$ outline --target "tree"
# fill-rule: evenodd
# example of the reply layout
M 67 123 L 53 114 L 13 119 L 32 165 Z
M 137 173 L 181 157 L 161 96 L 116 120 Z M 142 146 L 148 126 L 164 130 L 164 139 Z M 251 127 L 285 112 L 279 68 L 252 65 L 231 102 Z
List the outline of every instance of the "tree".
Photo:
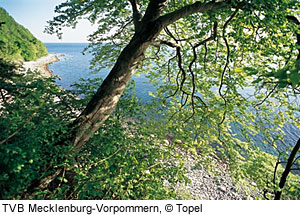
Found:
M 270 113 L 276 106 L 279 113 L 272 119 L 283 124 L 288 121 L 299 127 L 299 121 L 295 116 L 297 104 L 288 102 L 299 94 L 299 72 L 297 32 L 299 27 L 297 21 L 299 1 L 275 1 L 271 0 L 253 1 L 239 1 L 229 0 L 221 1 L 161 0 L 91 1 L 73 0 L 59 5 L 55 11 L 60 15 L 49 21 L 48 32 L 61 35 L 60 28 L 67 26 L 76 26 L 78 18 L 87 18 L 91 23 L 98 24 L 100 28 L 89 38 L 93 42 L 90 47 L 95 56 L 92 66 L 99 71 L 104 67 L 110 67 L 111 71 L 79 117 L 72 124 L 72 145 L 79 151 L 114 110 L 127 84 L 135 72 L 147 72 L 154 82 L 160 85 L 157 95 L 163 105 L 178 107 L 179 112 L 171 108 L 162 110 L 162 114 L 174 116 L 173 121 L 184 119 L 183 123 L 192 121 L 188 127 L 195 130 L 192 135 L 205 141 L 215 141 L 222 146 L 228 156 L 232 151 L 232 147 L 236 149 L 246 147 L 246 142 L 251 142 L 251 133 L 259 130 L 266 135 L 265 141 L 275 145 L 272 132 L 265 129 L 267 124 L 275 129 L 276 125 L 270 122 Z M 232 139 L 229 127 L 234 125 L 239 128 L 246 140 Z M 253 92 L 248 95 L 255 99 L 250 100 L 242 89 L 252 87 Z M 239 149 L 239 153 L 230 156 L 240 158 L 243 150 Z M 290 112 L 282 112 L 280 107 L 286 107 Z M 283 114 L 289 114 L 290 120 L 285 119 Z M 173 124 L 170 129 L 181 130 Z M 277 140 L 282 138 L 282 133 L 277 135 Z
M 105 80 L 80 117 L 74 122 L 76 129 L 73 141 L 74 146 L 79 149 L 88 141 L 90 137 L 108 117 L 114 110 L 126 86 L 143 57 L 145 51 L 156 39 L 162 30 L 170 24 L 181 18 L 197 12 L 209 12 L 228 7 L 227 2 L 217 3 L 216 2 L 204 4 L 200 3 L 193 4 L 171 13 L 161 17 L 161 15 L 167 5 L 168 1 L 150 1 L 143 17 L 139 9 L 140 5 L 137 1 L 130 1 L 132 7 L 135 27 L 134 34 L 128 45 L 123 49 L 109 75 Z M 114 7 L 119 6 L 127 7 L 126 3 L 115 3 Z M 106 2 L 102 3 L 104 7 Z
M 261 56 L 270 63 L 276 63 L 269 58 L 275 55 L 279 58 L 276 62 L 286 60 L 286 64 L 290 66 L 295 65 L 295 46 L 294 37 L 288 39 L 296 25 L 289 24 L 286 14 L 294 14 L 299 2 L 295 1 L 182 1 L 155 0 L 146 1 L 131 0 L 119 2 L 99 1 L 70 1 L 62 4 L 56 8 L 56 12 L 62 14 L 49 23 L 48 32 L 60 34 L 59 30 L 60 26 L 76 25 L 76 20 L 80 17 L 88 18 L 92 23 L 99 23 L 99 30 L 90 38 L 97 43 L 110 41 L 114 44 L 101 44 L 100 50 L 105 52 L 99 54 L 95 59 L 103 58 L 105 63 L 111 63 L 108 47 L 113 54 L 120 52 L 108 76 L 103 83 L 80 116 L 74 123 L 76 128 L 74 134 L 73 143 L 76 148 L 80 149 L 113 111 L 121 95 L 134 72 L 145 59 L 147 49 L 152 46 L 158 47 L 165 45 L 175 49 L 178 68 L 177 80 L 179 87 L 174 94 L 180 92 L 185 96 L 190 97 L 193 107 L 195 103 L 194 99 L 198 99 L 205 106 L 204 101 L 196 94 L 195 73 L 199 68 L 196 61 L 200 60 L 198 55 L 205 55 L 204 66 L 208 67 L 212 60 L 207 51 L 208 43 L 215 50 L 220 49 L 223 67 L 220 72 L 220 64 L 217 69 L 221 75 L 219 94 L 223 98 L 226 112 L 226 92 L 222 92 L 222 87 L 227 84 L 229 74 L 225 74 L 232 71 L 236 73 L 253 69 L 245 67 L 254 65 L 250 58 Z M 189 81 L 193 88 L 192 92 L 187 92 L 184 86 L 187 82 L 186 68 L 190 71 L 192 80 Z M 191 62 L 183 62 L 182 50 L 189 46 Z M 299 82 L 299 76 L 296 72 L 292 74 L 297 77 L 291 80 L 295 89 Z M 268 65 L 263 65 L 261 61 L 257 61 L 254 70 L 257 71 L 259 67 L 271 67 Z M 171 31 L 182 35 L 186 31 L 186 38 L 176 38 Z M 260 46 L 261 53 L 253 53 L 256 49 L 255 45 Z M 287 46 L 286 50 L 280 50 L 275 45 Z M 205 54 L 202 50 L 198 53 L 200 47 L 205 47 Z M 239 63 L 232 57 L 239 57 Z M 281 34 L 287 35 L 282 39 Z M 166 56 L 173 51 L 166 52 Z M 259 71 L 258 77 L 262 76 Z

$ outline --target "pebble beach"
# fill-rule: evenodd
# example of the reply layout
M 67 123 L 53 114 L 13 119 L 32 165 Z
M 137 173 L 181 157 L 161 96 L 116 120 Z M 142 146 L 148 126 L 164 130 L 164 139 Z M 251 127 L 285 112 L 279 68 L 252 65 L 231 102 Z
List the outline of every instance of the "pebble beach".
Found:
M 50 64 L 59 61 L 59 59 L 60 55 L 56 54 L 47 54 L 49 55 L 40 58 L 34 61 L 32 61 L 24 62 L 23 67 L 27 70 L 29 69 L 33 71 L 34 70 L 38 70 L 41 74 L 41 75 L 46 77 L 50 77 L 52 76 L 52 72 L 48 69 L 48 64 Z

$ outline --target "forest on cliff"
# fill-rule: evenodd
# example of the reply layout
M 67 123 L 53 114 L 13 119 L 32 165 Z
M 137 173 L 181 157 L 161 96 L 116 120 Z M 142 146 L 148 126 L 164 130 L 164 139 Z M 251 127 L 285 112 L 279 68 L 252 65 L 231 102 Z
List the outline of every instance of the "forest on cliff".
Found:
M 30 31 L 21 25 L 20 25 L 2 8 L 0 8 L 0 20 L 1 24 L 0 31 L 0 57 L 9 60 L 13 60 L 30 61 L 35 60 L 39 58 L 48 54 L 45 45 L 41 41 L 34 37 Z

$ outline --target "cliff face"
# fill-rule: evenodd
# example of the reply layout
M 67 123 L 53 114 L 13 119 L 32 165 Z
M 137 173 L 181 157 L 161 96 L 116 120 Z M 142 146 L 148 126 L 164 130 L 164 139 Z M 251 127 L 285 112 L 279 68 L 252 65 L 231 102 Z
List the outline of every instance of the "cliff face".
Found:
M 0 8 L 0 25 L 1 23 L 0 30 L 0 57 L 9 60 L 13 60 L 30 61 L 35 60 L 39 58 L 48 54 L 45 45 L 39 40 L 32 35 L 30 31 L 21 25 L 16 22 L 3 8 Z

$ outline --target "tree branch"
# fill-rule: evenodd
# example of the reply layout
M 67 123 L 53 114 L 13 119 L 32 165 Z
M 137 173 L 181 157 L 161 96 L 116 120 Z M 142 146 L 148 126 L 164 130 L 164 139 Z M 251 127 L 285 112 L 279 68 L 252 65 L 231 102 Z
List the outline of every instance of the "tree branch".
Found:
M 292 166 L 294 162 L 295 157 L 297 153 L 300 148 L 300 138 L 299 138 L 290 155 L 288 159 L 288 161 L 284 171 L 282 174 L 279 185 L 279 187 L 281 190 L 275 192 L 275 200 L 280 200 L 281 194 L 282 194 L 282 190 L 285 185 L 287 178 L 292 168 Z
M 298 30 L 300 27 L 300 21 L 294 16 L 286 16 L 286 18 L 290 21 L 294 23 L 298 26 Z M 296 31 L 295 33 L 297 37 L 297 40 L 296 45 L 299 46 L 300 46 L 300 34 Z M 300 60 L 300 49 L 298 46 L 298 53 L 297 60 Z
M 138 2 L 138 0 L 129 0 L 130 4 L 131 3 L 133 14 L 133 18 L 134 24 L 136 31 L 139 28 L 142 17 L 142 14 L 140 12 L 140 6 Z
M 273 184 L 276 185 L 276 180 L 277 170 L 280 163 L 281 165 L 280 158 L 281 154 L 279 154 L 277 158 L 277 162 L 276 162 L 273 174 Z
M 294 16 L 289 15 L 285 17 L 290 21 L 294 22 L 296 25 L 300 25 L 300 23 L 298 19 Z
M 187 121 L 191 118 L 192 118 L 195 112 L 195 104 L 194 99 L 195 99 L 199 100 L 204 107 L 207 108 L 207 106 L 200 96 L 195 95 L 196 91 L 195 79 L 195 75 L 192 68 L 193 65 L 196 61 L 198 57 L 196 50 L 199 46 L 204 45 L 208 42 L 215 39 L 217 35 L 217 29 L 218 23 L 214 22 L 213 28 L 211 36 L 201 41 L 194 45 L 190 44 L 193 50 L 193 58 L 188 67 L 192 78 L 192 93 L 190 93 L 186 92 L 183 88 L 186 78 L 186 73 L 182 65 L 182 58 L 179 45 L 172 43 L 168 41 L 160 41 L 159 44 L 165 44 L 173 48 L 176 48 L 178 66 L 181 74 L 182 75 L 182 79 L 180 84 L 179 86 L 178 79 L 177 80 L 177 88 L 175 92 L 170 96 L 174 96 L 178 91 L 179 89 L 182 93 L 182 97 L 181 101 L 182 106 L 185 106 L 190 95 L 191 97 L 192 107 L 193 111 L 192 116 L 187 119 L 186 121 Z M 178 43 L 179 42 L 169 30 L 167 27 L 165 29 L 166 33 Z M 187 96 L 185 100 L 183 100 L 183 99 L 185 95 Z
M 296 158 L 295 159 L 293 163 L 293 165 L 299 160 L 300 156 L 299 156 Z
M 225 97 L 226 92 L 227 94 L 228 88 L 227 86 L 227 90 L 223 95 L 222 92 L 222 88 L 224 83 L 225 73 L 228 68 L 230 56 L 230 48 L 226 36 L 225 38 L 225 34 L 226 28 L 229 23 L 234 17 L 238 12 L 239 9 L 236 9 L 235 11 L 229 18 L 225 23 L 223 27 L 222 37 L 224 41 L 226 46 L 227 52 L 226 62 L 224 67 L 223 70 L 221 77 L 221 81 L 218 92 L 219 92 L 219 94 L 222 98 L 224 100 L 224 104 L 225 106 L 223 116 L 221 122 L 219 122 L 219 126 L 223 123 L 226 117 L 227 109 L 227 101 Z
M 178 38 L 174 37 L 174 36 L 171 32 L 168 27 L 165 27 L 164 30 L 168 36 L 169 35 L 175 42 L 176 40 L 176 43 L 178 43 L 183 41 L 187 41 L 188 39 L 189 38 L 184 39 L 186 38 L 182 39 Z M 174 26 L 176 26 L 175 23 Z
M 196 50 L 198 47 L 204 44 L 205 44 L 211 40 L 213 40 L 216 38 L 217 34 L 217 29 L 218 23 L 216 22 L 214 22 L 212 34 L 211 36 L 207 38 L 195 45 L 194 46 L 191 44 L 193 51 L 193 58 L 189 65 L 189 70 L 192 76 L 192 92 L 191 96 L 192 100 L 192 105 L 193 113 L 191 117 L 189 118 L 193 117 L 193 116 L 195 112 L 194 110 L 195 110 L 194 98 L 196 98 L 203 104 L 206 109 L 207 107 L 207 106 L 203 100 L 202 101 L 201 97 L 195 95 L 196 90 L 195 79 L 195 75 L 192 68 L 193 65 L 196 61 L 198 57 Z
M 24 129 L 25 126 L 30 123 L 30 122 L 33 118 L 38 110 L 39 109 L 35 110 L 33 114 L 25 121 L 23 125 L 10 135 L 0 142 L 0 145 L 4 144 L 6 142 L 12 138 L 16 135 L 23 129 Z
M 150 0 L 150 3 L 149 3 L 144 16 L 142 19 L 142 23 L 144 24 L 155 21 L 157 19 L 161 16 L 161 14 L 166 6 L 168 2 L 168 0 Z
M 257 103 L 254 107 L 257 107 L 264 103 L 271 95 L 276 89 L 278 86 L 278 85 L 277 83 L 274 87 L 267 95 L 261 102 Z
M 59 167 L 61 168 L 57 169 L 55 173 L 51 175 L 48 176 L 42 180 L 41 181 L 39 184 L 39 188 L 43 190 L 44 189 L 46 189 L 49 184 L 58 177 L 58 176 L 64 169 L 64 167 Z
M 156 47 L 160 47 L 162 45 L 166 45 L 172 48 L 175 48 L 180 47 L 178 45 L 173 43 L 169 41 L 161 40 L 157 41 L 152 42 L 152 45 Z
M 230 6 L 230 2 L 225 0 L 226 1 L 218 2 L 213 1 L 206 3 L 205 3 L 198 1 L 193 4 L 188 5 L 168 14 L 165 15 L 159 18 L 159 20 L 162 24 L 165 27 L 174 22 L 182 18 L 190 15 L 196 13 L 206 12 L 210 12 L 218 9 L 227 8 Z M 243 6 L 244 4 L 245 3 L 240 3 L 237 7 L 239 8 Z

